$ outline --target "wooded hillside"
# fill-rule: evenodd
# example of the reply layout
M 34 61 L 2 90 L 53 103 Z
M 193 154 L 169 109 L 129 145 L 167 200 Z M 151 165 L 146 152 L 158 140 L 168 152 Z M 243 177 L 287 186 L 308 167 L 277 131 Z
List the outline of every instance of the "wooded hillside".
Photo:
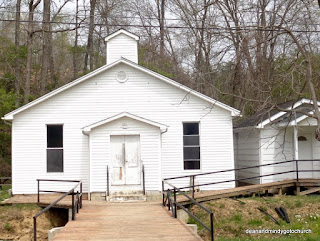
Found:
M 218 1 L 206 0 L 51 0 L 0 0 L 0 112 L 1 116 L 13 109 L 18 107 L 105 64 L 105 47 L 104 38 L 121 27 L 141 37 L 139 49 L 139 64 L 151 69 L 218 100 L 241 110 L 244 116 L 251 114 L 264 108 L 277 108 L 276 103 L 306 97 L 315 101 L 320 95 L 319 81 L 320 57 L 319 51 L 320 31 L 320 9 L 317 1 L 309 0 L 304 1 L 298 0 L 224 0 Z M 10 161 L 10 126 L 1 121 L 0 144 L 0 159 Z M 317 107 L 314 116 L 320 123 L 320 115 Z M 8 175 L 0 172 L 0 176 Z

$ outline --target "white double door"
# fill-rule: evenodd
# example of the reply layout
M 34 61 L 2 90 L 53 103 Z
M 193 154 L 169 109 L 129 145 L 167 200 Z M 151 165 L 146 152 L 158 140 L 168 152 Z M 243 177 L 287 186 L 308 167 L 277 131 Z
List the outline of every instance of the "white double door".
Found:
M 141 169 L 140 146 L 140 135 L 123 135 L 121 136 L 115 135 L 110 137 L 111 147 L 111 185 L 139 185 L 141 182 Z

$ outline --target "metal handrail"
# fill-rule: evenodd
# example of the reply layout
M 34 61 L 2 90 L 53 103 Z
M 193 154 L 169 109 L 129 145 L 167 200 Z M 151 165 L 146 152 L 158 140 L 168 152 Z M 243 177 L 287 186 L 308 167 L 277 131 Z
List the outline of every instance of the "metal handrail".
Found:
M 214 235 L 213 216 L 213 212 L 202 205 L 194 199 L 188 196 L 185 192 L 181 191 L 181 189 L 174 187 L 173 192 L 174 198 L 172 201 L 171 194 L 172 190 L 168 189 L 166 192 L 167 197 L 163 203 L 163 206 L 166 206 L 168 202 L 168 208 L 169 212 L 171 209 L 172 213 L 173 218 L 177 218 L 177 206 L 184 210 L 186 212 L 208 231 L 210 232 L 211 240 L 213 241 L 214 239 Z M 209 214 L 210 218 L 210 228 L 206 225 L 197 217 L 180 203 L 178 202 L 176 197 L 177 193 L 183 195 L 191 201 L 191 202 L 199 207 L 207 213 Z
M 163 206 L 168 205 L 168 210 L 172 209 L 172 215 L 177 219 L 177 206 L 182 209 L 195 219 L 195 220 L 211 233 L 211 240 L 214 240 L 213 219 L 213 213 L 208 209 L 203 206 L 195 200 L 194 195 L 195 191 L 195 187 L 206 186 L 210 185 L 226 183 L 230 182 L 247 180 L 264 177 L 270 176 L 279 175 L 290 173 L 296 173 L 296 181 L 299 182 L 299 172 L 320 172 L 320 170 L 299 170 L 298 162 L 305 162 L 309 161 L 316 162 L 320 161 L 320 159 L 315 159 L 313 160 L 292 160 L 272 163 L 241 168 L 237 168 L 218 171 L 197 174 L 166 178 L 162 179 L 162 200 Z M 226 172 L 243 170 L 268 166 L 284 164 L 285 163 L 292 163 L 295 162 L 295 170 L 292 170 L 256 176 L 245 178 L 241 178 L 229 180 L 208 183 L 198 184 L 195 185 L 195 177 L 199 176 L 222 173 Z M 207 212 L 210 216 L 210 228 L 206 225 L 192 213 L 180 203 L 176 199 L 176 195 L 177 193 L 181 194 L 191 201 L 192 203 L 198 206 Z M 167 181 L 184 178 L 192 178 L 192 185 L 178 188 L 172 184 Z M 186 194 L 182 189 L 188 189 L 192 188 L 192 197 Z M 172 201 L 171 194 L 172 190 L 174 193 L 174 201 Z M 171 187 L 165 191 L 165 184 Z
M 165 188 L 164 184 L 171 186 L 168 180 L 172 180 L 184 178 L 188 178 L 186 177 L 192 178 L 192 185 L 183 187 L 180 187 L 180 189 L 185 189 L 189 188 L 192 189 L 192 196 L 194 199 L 195 187 L 196 187 L 212 185 L 225 183 L 237 181 L 241 181 L 253 179 L 270 176 L 279 175 L 289 173 L 296 173 L 296 181 L 299 182 L 299 172 L 320 172 L 320 170 L 299 170 L 298 162 L 306 162 L 310 161 L 315 162 L 319 162 L 320 160 L 320 159 L 315 159 L 311 160 L 291 160 L 266 164 L 240 168 L 229 169 L 218 171 L 196 174 L 181 176 L 168 178 L 164 178 L 162 184 L 162 188 L 163 192 Z M 195 185 L 194 179 L 198 176 L 208 175 L 221 173 L 233 171 L 248 170 L 246 169 L 258 168 L 268 166 L 278 165 L 288 163 L 292 163 L 295 162 L 295 170 L 285 171 L 287 172 L 281 172 L 263 175 L 255 176 L 252 177 L 235 179 L 216 182 L 209 183 L 197 184 Z
M 34 241 L 38 240 L 37 239 L 37 225 L 36 221 L 37 217 L 38 217 L 51 208 L 64 198 L 69 195 L 72 195 L 72 220 L 75 220 L 75 212 L 79 213 L 79 207 L 81 210 L 82 206 L 82 183 L 81 181 L 69 180 L 53 180 L 41 179 L 37 179 L 38 185 L 38 204 L 40 201 L 40 197 L 39 193 L 42 192 L 53 192 L 55 191 L 50 191 L 40 190 L 40 181 L 64 182 L 78 182 L 74 187 L 67 192 L 66 192 L 60 197 L 53 202 L 41 211 L 34 216 L 33 215 Z M 80 193 L 78 190 L 75 194 L 75 189 L 79 187 L 80 184 Z M 74 195 L 76 195 L 76 200 L 74 200 Z
M 109 168 L 107 164 L 107 187 L 105 199 L 107 202 L 107 198 L 110 194 L 109 185 Z
M 144 196 L 146 192 L 145 191 L 145 169 L 143 164 L 142 167 L 142 174 L 143 188 L 143 194 Z

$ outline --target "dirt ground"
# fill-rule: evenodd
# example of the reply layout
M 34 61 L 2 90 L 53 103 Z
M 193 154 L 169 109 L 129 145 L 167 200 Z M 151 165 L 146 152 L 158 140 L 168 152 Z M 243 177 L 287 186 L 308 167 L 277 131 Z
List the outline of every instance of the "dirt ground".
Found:
M 43 209 L 35 205 L 31 204 L 18 204 L 16 205 L 12 205 L 0 206 L 0 240 L 15 240 L 28 241 L 33 240 L 33 216 Z M 53 209 L 48 211 L 42 215 L 37 218 L 37 236 L 38 240 L 47 240 L 48 236 L 48 230 L 54 227 L 63 226 L 65 225 L 67 216 L 67 212 L 62 212 L 58 210 Z

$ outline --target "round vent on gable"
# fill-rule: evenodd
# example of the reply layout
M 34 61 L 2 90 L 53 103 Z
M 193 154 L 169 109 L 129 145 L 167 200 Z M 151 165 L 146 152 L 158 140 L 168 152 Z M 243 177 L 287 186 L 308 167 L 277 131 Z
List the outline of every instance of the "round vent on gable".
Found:
M 116 74 L 116 78 L 119 83 L 125 83 L 127 81 L 128 77 L 126 73 L 127 72 L 121 71 L 120 71 Z

